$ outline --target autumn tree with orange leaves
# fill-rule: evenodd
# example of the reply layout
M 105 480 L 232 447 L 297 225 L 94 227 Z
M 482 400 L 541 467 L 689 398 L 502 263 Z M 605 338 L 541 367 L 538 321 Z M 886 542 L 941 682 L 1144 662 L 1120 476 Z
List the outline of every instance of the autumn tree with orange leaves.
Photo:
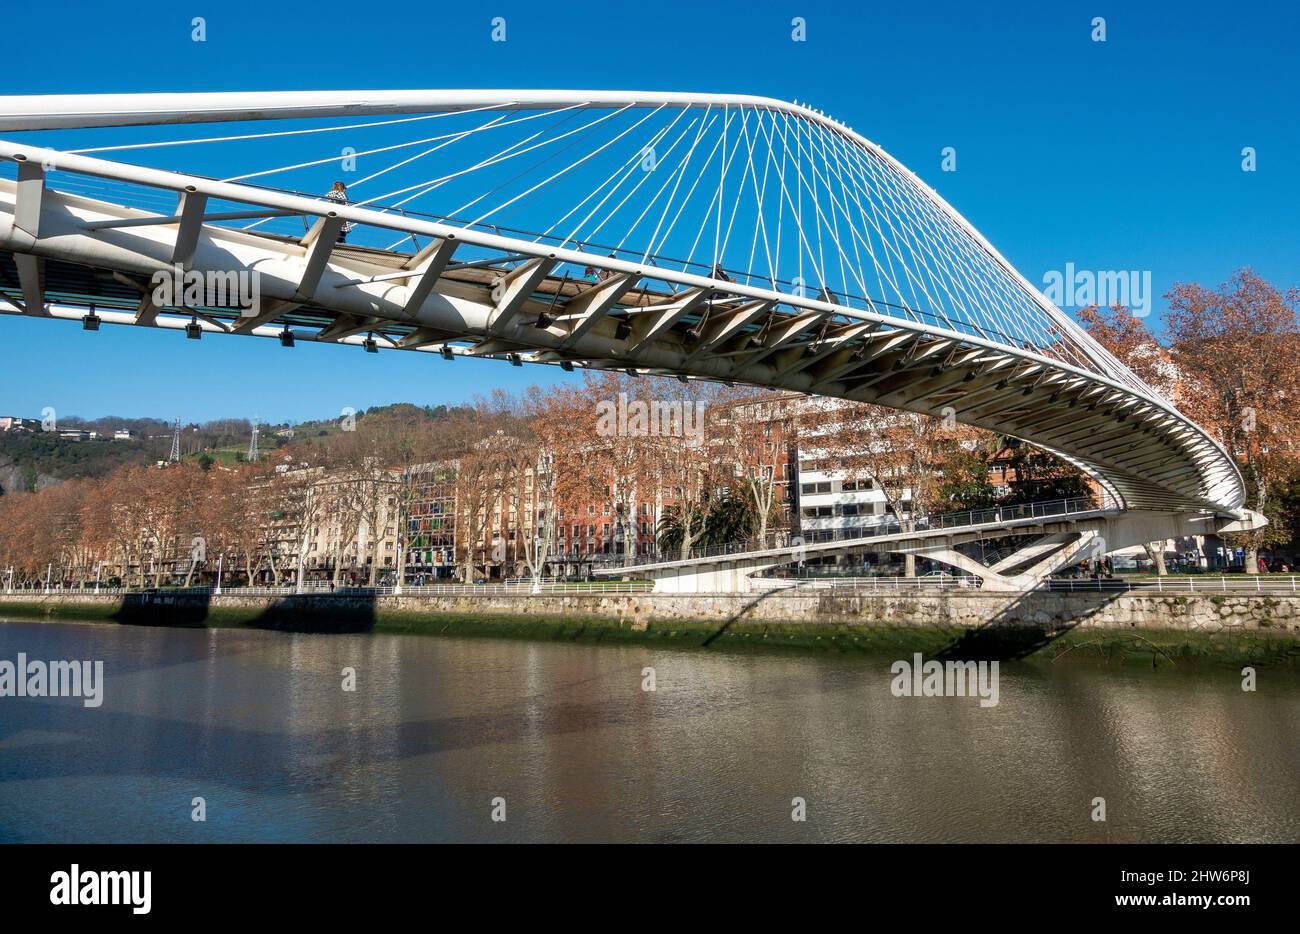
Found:
M 1270 518 L 1270 525 L 1260 531 L 1231 537 L 1230 542 L 1244 548 L 1247 573 L 1257 573 L 1259 549 L 1287 542 L 1291 535 L 1280 520 L 1277 491 L 1296 472 L 1300 446 L 1300 349 L 1300 289 L 1279 290 L 1250 269 L 1242 269 L 1216 290 L 1193 283 L 1177 284 L 1166 297 L 1170 304 L 1166 322 L 1169 354 L 1185 384 L 1179 394 L 1179 408 L 1214 435 L 1239 460 L 1248 488 L 1248 506 Z
M 1279 508 L 1279 489 L 1300 472 L 1300 328 L 1297 317 L 1300 289 L 1279 290 L 1246 268 L 1215 290 L 1193 283 L 1179 283 L 1165 296 L 1169 304 L 1164 345 L 1127 308 L 1084 308 L 1078 315 L 1088 333 L 1135 374 L 1209 432 L 1237 459 L 1247 484 L 1247 506 L 1269 517 L 1270 524 L 1260 531 L 1227 536 L 1229 543 L 1244 549 L 1246 573 L 1257 573 L 1259 549 L 1287 542 L 1292 537 Z

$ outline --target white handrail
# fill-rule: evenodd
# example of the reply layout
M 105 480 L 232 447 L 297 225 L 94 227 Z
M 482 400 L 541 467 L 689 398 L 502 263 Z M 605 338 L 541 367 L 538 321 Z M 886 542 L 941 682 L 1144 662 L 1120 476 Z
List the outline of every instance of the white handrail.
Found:
M 329 585 L 231 587 L 223 584 L 219 594 L 214 587 L 142 589 L 103 586 L 96 592 L 82 588 L 61 588 L 47 592 L 43 586 L 7 588 L 0 596 L 108 597 L 137 596 L 153 598 L 214 597 L 232 600 L 242 597 L 279 596 L 313 599 L 369 599 L 398 596 L 550 596 L 572 594 L 653 593 L 650 581 L 546 581 L 536 593 L 530 578 L 485 584 L 452 584 L 402 585 L 399 593 L 395 585 L 330 589 Z M 1242 596 L 1300 593 L 1300 575 L 1254 575 L 1238 577 L 1200 577 L 1202 589 L 1196 588 L 1197 577 L 1142 579 L 1109 578 L 1051 579 L 1036 588 L 1009 593 L 1055 592 L 1107 592 L 1141 594 L 1148 590 L 1156 593 L 1203 592 L 1205 584 L 1221 593 Z M 797 590 L 892 591 L 959 590 L 980 592 L 980 578 L 972 576 L 940 576 L 930 577 L 870 576 L 856 577 L 754 578 L 755 582 L 770 589 Z M 999 597 L 1008 591 L 988 591 Z

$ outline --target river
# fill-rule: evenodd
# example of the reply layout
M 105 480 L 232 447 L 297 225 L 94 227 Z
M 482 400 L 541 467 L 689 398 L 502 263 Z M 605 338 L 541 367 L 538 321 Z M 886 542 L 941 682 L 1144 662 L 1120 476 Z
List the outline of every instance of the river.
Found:
M 1073 841 L 1228 842 L 1300 840 L 1300 678 L 1290 669 L 1261 669 L 1256 692 L 1245 692 L 1234 669 L 1107 668 L 1093 663 L 1003 663 L 997 706 L 981 707 L 976 698 L 893 696 L 889 658 L 721 652 L 640 645 L 607 646 L 397 635 L 310 635 L 239 629 L 178 629 L 0 621 L 0 661 L 84 659 L 104 661 L 103 704 L 90 708 L 79 698 L 0 697 L 0 841 Z M 1106 820 L 1093 820 L 1096 797 L 1105 799 Z M 355 691 L 344 690 L 344 668 L 355 671 Z M 805 820 L 793 820 L 801 798 Z

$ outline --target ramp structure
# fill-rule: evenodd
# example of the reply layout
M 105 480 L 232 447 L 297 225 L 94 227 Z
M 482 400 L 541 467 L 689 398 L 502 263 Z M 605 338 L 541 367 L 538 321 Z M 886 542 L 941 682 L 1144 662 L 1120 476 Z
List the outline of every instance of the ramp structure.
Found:
M 1070 565 L 1101 560 L 1108 552 L 1154 541 L 1248 530 L 1258 521 L 1253 513 L 1242 520 L 1208 513 L 1194 514 L 1122 510 L 1110 504 L 1082 498 L 1032 503 L 924 517 L 911 530 L 885 526 L 868 534 L 847 534 L 805 541 L 797 537 L 760 546 L 749 544 L 693 549 L 689 556 L 658 555 L 639 558 L 629 567 L 612 563 L 592 569 L 595 578 L 635 578 L 653 580 L 655 592 L 745 592 L 763 586 L 757 578 L 775 569 L 824 557 L 881 553 L 912 555 L 948 565 L 985 591 L 1021 592 L 1038 588 L 1051 574 Z M 982 544 L 1008 538 L 1015 544 L 989 554 Z

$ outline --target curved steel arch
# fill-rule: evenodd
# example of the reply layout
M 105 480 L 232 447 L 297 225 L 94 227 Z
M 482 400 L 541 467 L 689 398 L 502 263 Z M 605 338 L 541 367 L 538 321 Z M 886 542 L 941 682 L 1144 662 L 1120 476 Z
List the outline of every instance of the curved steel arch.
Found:
M 838 134 L 882 160 L 964 233 L 1086 358 L 1084 367 L 1034 348 L 879 311 L 870 298 L 866 309 L 694 273 L 673 270 L 353 205 L 335 205 L 281 191 L 146 168 L 0 141 L 0 159 L 33 165 L 258 207 L 299 213 L 336 225 L 344 221 L 434 238 L 448 258 L 459 243 L 522 259 L 527 276 L 504 266 L 481 298 L 439 269 L 422 289 L 416 269 L 396 288 L 349 280 L 375 258 L 329 253 L 309 297 L 291 275 L 267 288 L 274 299 L 288 303 L 305 297 L 323 311 L 418 326 L 443 335 L 439 348 L 458 338 L 477 341 L 472 351 L 483 356 L 526 354 L 531 361 L 620 368 L 725 380 L 866 401 L 934 415 L 950 408 L 958 420 L 1023 438 L 1071 461 L 1097 478 L 1122 506 L 1135 509 L 1210 510 L 1240 515 L 1245 486 L 1233 460 L 1212 438 L 1115 360 L 1034 287 L 953 207 L 883 149 L 837 121 L 804 106 L 751 96 L 593 91 L 396 91 L 162 95 L 0 97 L 0 130 L 11 131 L 457 111 L 481 108 L 741 107 L 787 114 Z M 181 235 L 168 230 L 161 239 L 109 229 L 111 224 L 156 223 L 124 208 L 46 192 L 37 236 L 24 229 L 21 186 L 10 183 L 11 193 L 0 187 L 0 248 L 14 254 L 143 274 L 167 265 L 162 260 Z M 614 315 L 643 318 L 657 306 L 627 307 L 614 287 L 597 295 L 569 296 L 549 271 L 562 263 L 600 267 L 629 291 L 650 279 L 711 303 L 721 294 L 730 331 L 710 335 L 702 352 L 680 325 L 701 323 L 688 310 L 632 347 L 620 346 Z M 203 223 L 199 255 L 244 256 L 246 262 L 310 263 L 312 250 L 285 249 L 269 239 Z M 569 325 L 539 327 L 545 296 L 580 306 Z M 509 294 L 512 282 L 528 289 L 511 313 L 525 318 L 503 321 L 501 291 Z M 780 343 L 754 331 L 756 320 L 779 320 L 789 333 Z M 670 319 L 680 298 L 667 293 L 656 319 Z M 90 216 L 108 217 L 104 226 L 87 230 Z M 410 297 L 422 290 L 424 298 L 412 313 Z

